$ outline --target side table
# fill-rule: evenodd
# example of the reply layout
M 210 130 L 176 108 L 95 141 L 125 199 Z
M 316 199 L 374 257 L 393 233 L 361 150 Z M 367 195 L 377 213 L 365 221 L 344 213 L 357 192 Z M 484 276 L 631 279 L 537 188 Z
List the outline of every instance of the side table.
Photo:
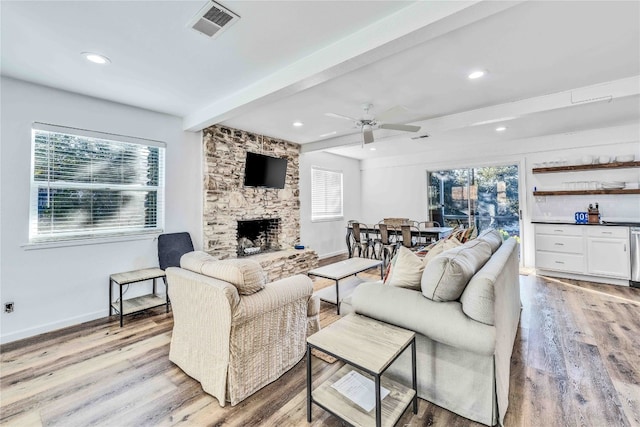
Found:
M 394 426 L 407 408 L 413 403 L 413 413 L 417 414 L 417 389 L 415 333 L 410 331 L 357 314 L 350 314 L 307 338 L 307 421 L 311 423 L 312 404 L 315 404 L 350 424 L 356 426 L 374 425 L 379 426 Z M 332 385 L 353 370 L 372 376 L 375 382 L 374 388 L 375 396 L 375 414 L 366 411 L 335 389 Z M 312 356 L 310 351 L 314 348 L 344 361 L 345 365 L 317 388 L 312 391 Z M 411 345 L 412 375 L 412 388 L 382 376 L 386 369 Z M 381 385 L 389 390 L 389 395 L 382 401 L 381 397 Z
M 109 279 L 109 315 L 111 316 L 115 310 L 120 315 L 120 327 L 123 327 L 123 316 L 127 315 L 164 305 L 165 305 L 167 314 L 169 310 L 169 299 L 168 292 L 164 295 L 160 295 L 156 294 L 156 279 L 165 277 L 165 272 L 159 268 L 144 269 L 112 274 Z M 153 293 L 129 299 L 123 301 L 123 286 L 148 280 L 153 280 Z M 119 286 L 119 299 L 113 302 L 113 286 L 114 284 Z

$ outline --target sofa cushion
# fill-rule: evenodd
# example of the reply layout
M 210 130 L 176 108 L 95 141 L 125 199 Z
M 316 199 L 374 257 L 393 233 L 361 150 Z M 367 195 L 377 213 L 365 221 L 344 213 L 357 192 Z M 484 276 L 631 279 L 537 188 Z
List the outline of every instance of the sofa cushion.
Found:
M 499 231 L 492 229 L 487 229 L 482 232 L 477 238 L 477 240 L 482 240 L 488 243 L 491 247 L 492 254 L 493 252 L 494 254 L 501 245 L 503 241 L 502 237 Z
M 424 296 L 435 301 L 453 301 L 458 299 L 471 278 L 484 264 L 491 256 L 491 248 L 487 242 L 475 240 L 454 249 L 446 251 L 438 255 L 425 266 L 421 280 L 421 289 Z
M 450 239 L 441 239 L 433 245 L 425 255 L 423 261 L 424 265 L 428 264 L 428 263 L 438 255 L 446 250 L 453 249 L 463 244 L 459 242 L 455 237 Z
M 423 260 L 406 247 L 400 246 L 390 265 L 390 269 L 385 280 L 385 284 L 392 286 L 407 288 L 416 290 L 420 290 L 421 286 L 420 282 L 424 267 Z
M 515 239 L 508 239 L 501 247 L 471 279 L 460 298 L 463 312 L 472 319 L 488 325 L 495 325 L 495 295 L 494 286 L 500 275 L 509 274 L 504 272 L 505 266 L 509 265 L 509 258 L 516 245 Z
M 181 259 L 181 267 L 189 270 L 233 284 L 241 295 L 250 295 L 262 289 L 266 282 L 266 276 L 262 268 L 258 262 L 248 259 L 233 259 L 217 260 L 204 252 L 198 251 L 183 255 Z

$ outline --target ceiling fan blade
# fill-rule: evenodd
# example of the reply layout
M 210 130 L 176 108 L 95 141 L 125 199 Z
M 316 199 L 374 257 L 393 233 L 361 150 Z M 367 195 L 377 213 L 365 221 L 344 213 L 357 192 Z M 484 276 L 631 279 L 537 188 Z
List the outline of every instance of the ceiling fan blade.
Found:
M 359 120 L 357 119 L 346 116 L 334 113 L 325 113 L 325 116 L 336 118 L 343 119 L 356 122 Z
M 410 111 L 406 107 L 400 105 L 392 107 L 377 115 L 376 116 L 376 120 L 380 122 L 390 121 L 394 120 L 403 115 L 405 115 Z
M 390 124 L 380 124 L 378 127 L 382 129 L 398 130 L 401 131 L 415 132 L 419 131 L 421 127 L 419 126 L 410 125 L 398 124 L 388 123 Z
M 362 133 L 363 134 L 363 138 L 364 144 L 366 144 L 374 142 L 374 138 L 372 129 L 370 128 L 368 129 L 364 129 Z

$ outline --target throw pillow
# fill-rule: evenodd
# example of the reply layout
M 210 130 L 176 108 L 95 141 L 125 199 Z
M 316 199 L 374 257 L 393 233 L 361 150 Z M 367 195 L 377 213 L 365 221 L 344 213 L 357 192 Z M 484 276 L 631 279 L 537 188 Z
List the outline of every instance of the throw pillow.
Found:
M 424 267 L 422 260 L 410 250 L 403 246 L 401 246 L 395 256 L 390 265 L 390 269 L 389 273 L 385 279 L 385 284 L 392 286 L 407 288 L 417 290 L 421 289 L 420 282 Z
M 266 276 L 260 264 L 256 261 L 248 259 L 229 259 L 225 260 L 213 260 L 205 263 L 202 267 L 202 274 L 231 283 L 237 288 L 239 294 L 244 295 L 250 295 L 262 289 L 266 282 Z
M 425 266 L 433 259 L 438 255 L 446 250 L 453 249 L 463 244 L 455 238 L 449 239 L 442 239 L 437 242 L 425 255 L 423 261 Z
M 491 256 L 491 249 L 488 243 L 481 241 L 474 242 L 442 253 L 429 262 L 425 267 L 421 280 L 421 289 L 424 296 L 434 301 L 454 301 L 460 297 L 471 277 L 482 267 Z

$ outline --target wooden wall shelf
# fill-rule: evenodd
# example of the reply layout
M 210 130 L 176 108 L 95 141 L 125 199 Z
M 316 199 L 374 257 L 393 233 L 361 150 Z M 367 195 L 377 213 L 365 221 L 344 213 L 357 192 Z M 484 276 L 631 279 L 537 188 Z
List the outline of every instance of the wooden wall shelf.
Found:
M 545 191 L 534 191 L 533 194 L 535 196 L 548 196 L 571 195 L 596 195 L 619 194 L 640 194 L 640 189 L 604 189 L 600 190 L 577 190 L 569 191 L 571 190 Z
M 533 174 L 542 173 L 568 172 L 577 171 L 604 169 L 610 169 L 629 168 L 640 167 L 640 161 L 634 161 L 632 162 L 618 162 L 602 164 L 573 165 L 559 166 L 551 167 L 535 168 L 531 169 Z M 589 194 L 609 194 L 607 193 L 586 193 Z

